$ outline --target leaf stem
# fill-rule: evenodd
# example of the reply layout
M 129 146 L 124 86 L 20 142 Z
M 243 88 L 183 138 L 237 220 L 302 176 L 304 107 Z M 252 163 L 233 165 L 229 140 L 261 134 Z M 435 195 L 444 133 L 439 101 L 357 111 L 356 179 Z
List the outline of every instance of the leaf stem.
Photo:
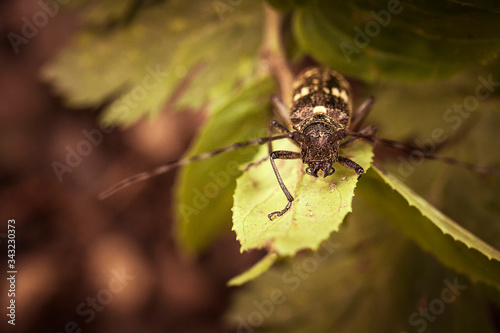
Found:
M 287 61 L 281 37 L 283 20 L 281 15 L 267 4 L 264 5 L 265 22 L 263 44 L 261 50 L 261 58 L 265 68 L 276 78 L 280 89 L 281 100 L 288 106 L 291 102 L 293 76 Z

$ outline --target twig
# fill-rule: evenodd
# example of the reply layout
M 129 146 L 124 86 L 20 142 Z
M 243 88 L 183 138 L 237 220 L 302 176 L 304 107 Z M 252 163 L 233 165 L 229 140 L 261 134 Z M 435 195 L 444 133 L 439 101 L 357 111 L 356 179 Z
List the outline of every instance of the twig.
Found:
M 287 106 L 291 103 L 293 75 L 290 70 L 282 42 L 281 35 L 282 22 L 283 22 L 281 15 L 268 5 L 265 4 L 264 12 L 265 14 L 264 39 L 261 51 L 261 57 L 268 70 L 277 80 L 280 90 L 281 99 Z

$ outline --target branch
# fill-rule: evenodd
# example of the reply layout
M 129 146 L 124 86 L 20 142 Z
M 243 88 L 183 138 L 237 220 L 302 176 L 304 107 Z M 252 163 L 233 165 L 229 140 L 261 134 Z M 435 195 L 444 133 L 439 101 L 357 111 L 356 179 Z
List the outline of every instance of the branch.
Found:
M 261 58 L 268 71 L 276 78 L 280 89 L 280 96 L 285 105 L 290 105 L 293 91 L 292 90 L 293 75 L 290 70 L 282 42 L 281 36 L 283 19 L 280 14 L 268 5 L 265 4 L 264 12 L 265 16 L 265 21 L 263 43 L 261 50 Z

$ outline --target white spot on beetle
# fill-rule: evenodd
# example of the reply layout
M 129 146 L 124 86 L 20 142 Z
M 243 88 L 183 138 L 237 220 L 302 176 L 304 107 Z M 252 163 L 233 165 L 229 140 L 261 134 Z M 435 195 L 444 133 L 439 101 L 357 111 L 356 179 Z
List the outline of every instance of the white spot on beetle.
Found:
M 319 72 L 319 68 L 315 67 L 310 69 L 304 73 L 304 77 L 306 78 L 310 77 Z
M 350 101 L 349 100 L 349 98 L 346 91 L 344 89 L 340 94 L 340 98 L 344 100 L 346 102 Z
M 322 113 L 326 114 L 327 112 L 325 107 L 323 106 L 316 106 L 315 108 L 314 106 L 313 113 Z
M 297 93 L 294 95 L 293 100 L 294 102 L 303 97 L 308 95 L 310 92 L 309 88 L 307 87 L 302 87 L 301 91 Z

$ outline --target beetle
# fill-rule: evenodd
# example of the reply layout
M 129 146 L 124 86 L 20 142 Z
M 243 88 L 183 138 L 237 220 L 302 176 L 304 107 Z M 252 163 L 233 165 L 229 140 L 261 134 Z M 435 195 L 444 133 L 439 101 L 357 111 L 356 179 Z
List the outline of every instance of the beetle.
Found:
M 275 162 L 276 159 L 300 159 L 307 166 L 305 170 L 308 175 L 318 178 L 320 172 L 326 177 L 333 174 L 335 170 L 334 165 L 339 164 L 353 171 L 358 175 L 358 179 L 363 175 L 364 169 L 354 161 L 339 155 L 340 148 L 359 138 L 382 144 L 397 149 L 403 150 L 424 158 L 443 161 L 450 164 L 454 164 L 481 173 L 500 173 L 498 169 L 477 166 L 473 164 L 446 157 L 442 157 L 429 154 L 419 148 L 392 140 L 375 137 L 376 128 L 372 126 L 359 130 L 370 111 L 375 99 L 371 96 L 353 113 L 350 86 L 348 82 L 340 73 L 325 67 L 312 67 L 304 70 L 296 77 L 293 83 L 293 93 L 291 106 L 289 110 L 276 95 L 272 100 L 276 110 L 286 122 L 287 127 L 276 120 L 272 120 L 269 124 L 270 132 L 278 130 L 281 134 L 233 144 L 229 146 L 190 157 L 170 162 L 149 171 L 142 172 L 127 178 L 119 182 L 100 194 L 98 198 L 103 199 L 124 188 L 136 183 L 165 173 L 175 168 L 248 146 L 268 144 L 270 161 L 279 185 L 288 201 L 284 209 L 267 214 L 269 219 L 281 216 L 290 209 L 294 199 L 284 183 Z M 282 139 L 289 139 L 300 148 L 301 152 L 278 150 L 274 152 L 271 142 Z

